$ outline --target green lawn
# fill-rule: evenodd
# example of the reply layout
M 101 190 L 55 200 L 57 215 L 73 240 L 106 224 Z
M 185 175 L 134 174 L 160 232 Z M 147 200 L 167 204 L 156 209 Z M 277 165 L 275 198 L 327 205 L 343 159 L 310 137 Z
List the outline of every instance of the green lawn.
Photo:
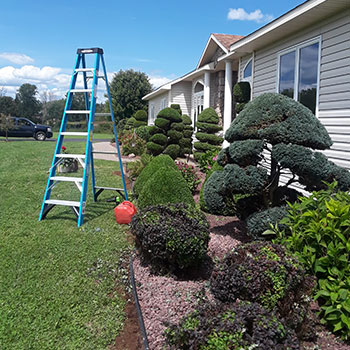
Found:
M 95 133 L 94 132 L 93 137 L 95 140 L 99 139 L 103 139 L 109 141 L 113 138 L 114 138 L 114 134 L 112 133 Z M 86 139 L 86 136 L 68 136 L 71 138 L 79 138 Z M 53 138 L 57 138 L 59 133 L 57 132 L 53 132 Z
M 124 303 L 115 290 L 117 279 L 121 277 L 119 260 L 122 253 L 131 248 L 125 238 L 125 228 L 115 224 L 113 212 L 113 203 L 103 203 L 103 195 L 97 204 L 92 201 L 90 183 L 85 224 L 77 229 L 75 217 L 69 207 L 55 207 L 44 221 L 38 223 L 38 218 L 55 144 L 51 142 L 25 141 L 27 142 L 0 142 L 0 338 L 0 350 L 31 349 L 107 349 L 123 326 L 124 316 Z M 111 174 L 118 169 L 116 162 L 96 161 L 97 185 L 120 186 L 120 180 Z M 74 187 L 66 187 L 63 182 L 55 188 L 52 198 L 73 198 Z M 82 151 L 84 143 L 71 142 L 68 146 L 73 153 Z M 110 197 L 111 193 L 105 192 L 104 197 Z

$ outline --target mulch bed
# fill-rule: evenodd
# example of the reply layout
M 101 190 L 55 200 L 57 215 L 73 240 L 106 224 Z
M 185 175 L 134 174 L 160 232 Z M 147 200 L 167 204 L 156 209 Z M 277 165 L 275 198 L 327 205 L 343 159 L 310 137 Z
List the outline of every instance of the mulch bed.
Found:
M 149 344 L 151 350 L 162 350 L 164 346 L 164 331 L 169 323 L 175 323 L 193 309 L 198 301 L 204 297 L 210 300 L 214 299 L 209 288 L 209 278 L 214 261 L 221 258 L 235 247 L 250 240 L 245 233 L 245 224 L 236 217 L 225 217 L 206 214 L 210 227 L 210 239 L 208 253 L 208 258 L 197 271 L 191 271 L 188 276 L 160 275 L 152 274 L 149 268 L 142 260 L 141 256 L 136 254 L 133 265 L 137 287 L 137 291 L 147 333 Z M 111 350 L 138 350 L 144 348 L 140 344 L 140 335 L 138 327 L 138 321 L 134 305 L 131 302 L 127 308 L 128 318 L 124 331 L 120 334 Z M 343 342 L 332 334 L 322 325 L 318 323 L 316 331 L 318 337 L 316 342 L 311 343 L 303 342 L 301 349 L 306 350 L 350 350 L 350 344 Z M 193 196 L 198 203 L 199 191 Z M 314 313 L 319 308 L 314 302 Z M 131 338 L 137 339 L 138 343 L 133 343 Z M 200 177 L 204 180 L 204 173 Z M 137 327 L 134 326 L 137 321 Z

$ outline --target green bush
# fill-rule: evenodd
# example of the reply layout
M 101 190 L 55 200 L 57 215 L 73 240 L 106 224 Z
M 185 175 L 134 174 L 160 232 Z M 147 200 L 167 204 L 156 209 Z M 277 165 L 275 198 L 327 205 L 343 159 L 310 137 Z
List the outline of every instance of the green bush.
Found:
M 238 114 L 243 110 L 246 105 L 246 103 L 237 103 L 235 106 L 235 110 L 236 114 Z
M 215 133 L 222 130 L 222 127 L 219 125 L 207 123 L 201 122 L 197 122 L 197 128 L 202 132 L 211 133 Z
M 169 144 L 165 149 L 163 153 L 170 156 L 171 158 L 175 160 L 178 156 L 180 152 L 180 146 L 176 144 Z
M 183 132 L 183 134 L 184 138 L 191 139 L 193 134 L 193 127 L 191 130 L 185 129 Z
M 136 237 L 137 242 L 143 255 L 151 264 L 153 268 L 174 271 L 195 266 L 201 263 L 206 256 L 209 239 L 209 225 L 204 215 L 192 206 L 181 203 L 179 204 L 171 204 L 152 206 L 146 208 L 142 210 L 133 217 L 131 225 L 131 231 Z
M 307 276 L 302 264 L 281 245 L 264 242 L 254 242 L 239 246 L 233 251 L 227 254 L 224 259 L 215 266 L 210 281 L 211 290 L 214 296 L 223 302 L 229 303 L 234 302 L 238 299 L 253 302 L 257 302 L 270 311 L 276 310 L 279 316 L 285 319 L 288 325 L 295 329 L 299 329 L 304 321 L 309 304 L 311 298 L 307 298 L 312 292 L 314 284 L 314 280 L 312 276 Z
M 236 141 L 231 143 L 227 150 L 227 154 L 231 163 L 237 164 L 244 167 L 250 165 L 257 165 L 262 159 L 262 154 L 263 150 L 264 142 L 263 140 L 245 140 L 243 141 Z
M 192 126 L 190 125 L 192 125 L 192 121 L 190 117 L 188 115 L 184 114 L 182 116 L 182 122 L 186 125 Z
M 182 115 L 182 113 L 181 108 L 179 104 L 171 104 L 170 108 L 174 109 L 175 110 L 181 115 Z
M 170 126 L 170 120 L 168 120 L 163 118 L 157 117 L 159 118 L 156 118 L 155 122 L 155 126 L 159 127 L 161 129 L 168 130 Z
M 308 271 L 315 274 L 318 280 L 316 297 L 321 305 L 321 321 L 329 326 L 332 331 L 340 335 L 345 339 L 349 339 L 350 329 L 350 300 L 349 296 L 350 290 L 350 267 L 349 263 L 350 249 L 350 194 L 340 191 L 336 192 L 337 183 L 333 182 L 328 189 L 315 192 L 309 197 L 300 198 L 300 202 L 289 204 L 288 216 L 280 222 L 288 227 L 285 231 L 275 230 L 277 234 L 277 241 L 286 244 L 287 248 L 296 254 L 306 267 Z
M 199 114 L 198 118 L 198 122 L 216 124 L 218 124 L 219 120 L 219 118 L 217 114 L 213 108 L 210 107 L 205 109 Z
M 159 112 L 156 120 L 159 118 L 162 118 L 167 120 L 171 122 L 182 122 L 182 120 L 181 116 L 175 109 L 167 107 Z
M 126 130 L 130 130 L 134 128 L 134 124 L 136 121 L 137 120 L 133 117 L 129 118 L 128 118 L 125 125 L 124 129 Z
M 191 139 L 185 138 L 183 138 L 179 140 L 179 144 L 181 148 L 189 148 L 189 150 L 192 146 L 192 142 Z
M 153 156 L 146 153 L 143 153 L 140 158 L 140 160 L 133 161 L 126 164 L 127 172 L 128 170 L 128 175 L 131 179 L 135 180 L 140 174 L 147 165 L 152 161 L 153 157 Z
M 156 156 L 160 154 L 161 154 L 165 147 L 161 145 L 150 141 L 151 142 L 147 142 L 146 146 L 148 151 L 151 155 Z
M 271 229 L 271 225 L 275 226 L 273 227 L 279 226 L 281 229 L 285 227 L 284 225 L 280 225 L 280 221 L 287 215 L 287 211 L 285 207 L 275 207 L 251 214 L 247 219 L 247 232 L 248 236 L 249 236 L 255 240 L 259 240 L 271 238 L 271 236 L 263 233 Z
M 142 121 L 147 123 L 148 117 L 147 112 L 144 110 L 139 110 L 137 111 L 136 111 L 133 117 L 138 121 Z
M 150 136 L 149 131 L 149 127 L 147 126 L 141 126 L 135 129 L 135 134 L 142 139 L 147 142 L 149 141 Z
M 223 141 L 223 138 L 214 134 L 203 133 L 201 132 L 197 132 L 196 134 L 196 138 L 201 142 L 210 143 L 208 144 L 215 145 L 221 145 Z
M 194 205 L 194 200 L 186 182 L 179 171 L 169 167 L 161 167 L 153 174 L 143 186 L 138 199 L 138 207 L 142 209 L 148 206 L 161 204 L 176 203 L 185 203 L 189 205 Z
M 245 103 L 249 102 L 251 96 L 251 92 L 250 83 L 248 82 L 239 82 L 235 84 L 233 88 L 233 94 L 235 98 L 236 102 L 241 103 Z
M 143 154 L 146 150 L 146 142 L 135 134 L 133 131 L 128 131 L 130 132 L 125 132 L 121 139 L 122 143 L 122 153 L 123 155 L 127 155 L 132 154 L 139 155 Z
M 137 128 L 141 126 L 146 126 L 147 124 L 147 122 L 135 120 L 134 123 L 134 128 Z
M 195 149 L 201 152 L 213 151 L 217 151 L 221 148 L 220 147 L 203 142 L 195 142 L 194 145 Z
M 172 129 L 177 131 L 181 131 L 180 132 L 184 130 L 184 125 L 183 123 L 179 123 L 175 122 L 176 123 L 172 123 L 170 127 Z
M 163 133 L 164 133 L 164 130 L 154 125 L 153 126 L 149 126 L 148 129 L 150 135 L 152 136 L 156 134 Z
M 280 350 L 284 349 L 293 350 L 300 350 L 300 345 L 294 330 L 290 329 L 283 321 L 278 319 L 274 314 L 265 309 L 259 304 L 239 301 L 238 303 L 229 305 L 218 303 L 205 303 L 197 306 L 196 310 L 190 313 L 180 320 L 179 324 L 169 324 L 165 332 L 168 349 L 173 350 L 226 350 L 231 349 L 250 350 Z
M 156 143 L 160 145 L 165 146 L 167 143 L 168 137 L 163 134 L 157 134 L 153 135 L 150 139 L 151 142 Z
M 177 167 L 173 160 L 167 155 L 160 155 L 158 156 L 153 158 L 151 162 L 146 166 L 137 179 L 134 184 L 134 188 L 133 188 L 136 195 L 139 195 L 146 182 L 148 181 L 155 172 L 161 168 L 168 167 L 173 168 L 171 169 L 177 170 Z
M 184 135 L 180 132 L 175 130 L 169 130 L 167 134 L 169 138 L 169 142 L 172 143 L 178 143 L 179 141 L 183 136 Z

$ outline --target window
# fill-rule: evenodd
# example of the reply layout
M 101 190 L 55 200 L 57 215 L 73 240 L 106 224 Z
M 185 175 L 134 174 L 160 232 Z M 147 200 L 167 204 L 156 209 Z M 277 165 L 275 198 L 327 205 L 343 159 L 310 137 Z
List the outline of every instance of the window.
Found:
M 294 99 L 300 102 L 311 110 L 315 114 L 316 110 L 318 85 L 319 57 L 319 52 L 320 44 L 319 39 L 311 43 L 298 45 L 298 46 L 286 53 L 279 55 L 279 77 L 278 92 Z
M 165 108 L 166 108 L 166 98 L 162 98 L 160 105 L 160 110 L 161 110 Z
M 154 124 L 155 118 L 155 109 L 154 104 L 151 104 L 150 107 L 150 119 L 149 123 L 152 125 Z
M 251 80 L 252 72 L 252 59 L 250 59 L 243 70 L 243 80 L 249 81 Z

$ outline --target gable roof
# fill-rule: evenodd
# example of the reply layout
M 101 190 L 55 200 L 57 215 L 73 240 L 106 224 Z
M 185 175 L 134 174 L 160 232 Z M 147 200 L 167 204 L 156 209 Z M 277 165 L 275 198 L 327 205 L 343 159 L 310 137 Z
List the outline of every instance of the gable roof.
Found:
M 213 56 L 219 47 L 223 52 L 223 54 L 227 54 L 229 51 L 231 45 L 243 38 L 243 36 L 235 35 L 224 34 L 212 33 L 209 38 L 196 68 L 197 69 L 206 64 L 210 62 Z

